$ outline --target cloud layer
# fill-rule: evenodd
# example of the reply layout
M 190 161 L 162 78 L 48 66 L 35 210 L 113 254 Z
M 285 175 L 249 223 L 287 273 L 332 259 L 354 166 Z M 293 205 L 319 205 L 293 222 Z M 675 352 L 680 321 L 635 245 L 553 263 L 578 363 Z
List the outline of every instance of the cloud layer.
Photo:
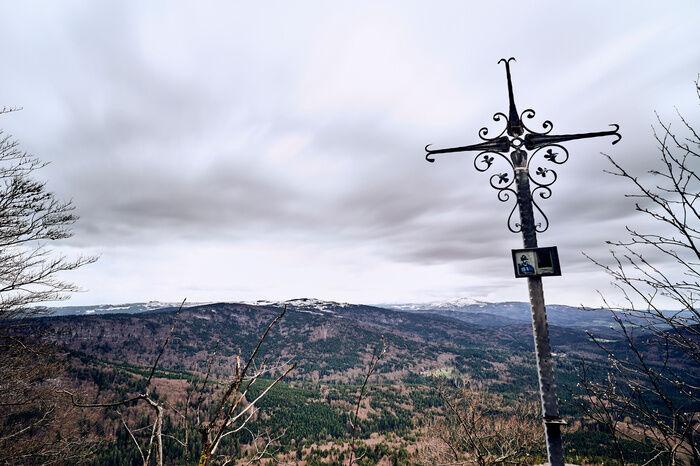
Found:
M 363 302 L 412 301 L 462 295 L 491 299 L 525 299 L 525 284 L 512 278 L 508 251 L 522 242 L 505 228 L 512 203 L 499 203 L 486 175 L 473 170 L 473 154 L 454 154 L 427 165 L 422 148 L 430 142 L 440 147 L 478 142 L 477 129 L 502 130 L 491 115 L 508 110 L 505 77 L 499 57 L 517 56 L 512 67 L 517 107 L 536 109 L 535 126 L 550 118 L 557 133 L 599 131 L 619 122 L 624 140 L 612 147 L 608 138 L 568 143 L 571 159 L 560 170 L 552 197 L 540 203 L 552 224 L 539 243 L 559 246 L 565 276 L 548 284 L 548 299 L 567 304 L 587 303 L 607 280 L 580 252 L 601 256 L 608 249 L 603 241 L 624 236 L 624 226 L 638 221 L 621 180 L 601 173 L 608 164 L 599 152 L 606 151 L 641 175 L 657 160 L 650 128 L 656 108 L 669 119 L 674 106 L 695 113 L 692 84 L 700 58 L 697 8 L 690 1 L 663 8 L 622 2 L 566 6 L 553 2 L 503 7 L 446 2 L 435 8 L 402 2 L 341 5 L 318 3 L 250 5 L 212 4 L 195 8 L 188 3 L 75 2 L 60 8 L 49 3 L 1 7 L 0 45 L 7 70 L 0 77 L 0 104 L 24 106 L 24 111 L 3 117 L 2 126 L 17 136 L 26 148 L 52 163 L 42 175 L 61 197 L 74 199 L 82 218 L 63 250 L 95 252 L 103 259 L 70 277 L 90 290 L 74 299 L 81 303 L 158 299 L 276 299 L 306 295 Z

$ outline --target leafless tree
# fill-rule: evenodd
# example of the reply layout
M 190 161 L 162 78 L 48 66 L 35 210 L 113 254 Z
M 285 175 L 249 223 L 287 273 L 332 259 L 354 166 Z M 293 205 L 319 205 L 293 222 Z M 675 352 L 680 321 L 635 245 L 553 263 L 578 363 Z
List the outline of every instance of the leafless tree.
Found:
M 244 364 L 238 356 L 236 363 L 235 373 L 219 397 L 213 416 L 207 422 L 197 421 L 197 429 L 200 434 L 203 446 L 199 461 L 199 466 L 206 466 L 216 459 L 215 455 L 223 439 L 244 429 L 246 425 L 256 412 L 256 403 L 261 399 L 280 381 L 295 368 L 296 364 L 288 365 L 280 370 L 280 374 L 259 394 L 253 399 L 246 399 L 251 386 L 270 370 L 266 358 L 257 366 L 256 358 L 263 343 L 272 328 L 286 314 L 286 305 L 284 310 L 270 323 L 260 338 L 255 349 Z M 256 456 L 266 453 L 270 445 L 270 441 L 265 441 L 263 449 L 258 449 Z M 220 462 L 229 462 L 229 458 L 221 457 Z
M 48 242 L 67 238 L 73 235 L 69 227 L 77 221 L 72 202 L 62 202 L 46 189 L 46 184 L 31 177 L 47 164 L 20 148 L 18 141 L 0 131 L 0 320 L 17 324 L 24 319 L 45 313 L 45 308 L 32 306 L 38 303 L 66 299 L 68 292 L 78 291 L 78 286 L 57 278 L 58 273 L 75 269 L 94 261 L 95 257 L 82 257 L 72 259 L 56 254 L 47 246 Z M 0 114 L 12 111 L 4 108 Z
M 473 382 L 456 382 L 454 386 L 450 386 L 445 378 L 435 378 L 436 387 L 445 407 L 443 414 L 432 420 L 429 429 L 430 437 L 421 451 L 422 462 L 426 464 L 461 465 L 520 464 L 542 447 L 540 439 L 539 408 L 536 402 L 519 400 L 508 404 L 501 396 L 490 393 L 484 385 Z
M 361 458 L 356 458 L 356 439 L 358 428 L 358 417 L 360 408 L 365 395 L 368 382 L 372 375 L 375 371 L 378 363 L 387 350 L 384 335 L 381 339 L 381 344 L 374 349 L 368 365 L 367 372 L 360 389 L 355 407 L 355 411 L 351 423 L 352 431 L 351 435 L 350 454 L 348 465 L 351 466 Z
M 229 464 L 235 459 L 230 455 L 217 453 L 224 438 L 245 430 L 254 438 L 253 445 L 256 450 L 252 461 L 256 461 L 268 454 L 272 445 L 280 436 L 268 436 L 260 443 L 259 438 L 246 427 L 257 411 L 256 404 L 279 382 L 295 368 L 296 364 L 289 364 L 279 367 L 269 367 L 266 357 L 258 365 L 257 358 L 261 347 L 273 327 L 286 314 L 286 307 L 267 327 L 249 358 L 244 362 L 237 356 L 235 372 L 219 394 L 214 413 L 209 418 L 202 408 L 203 402 L 208 401 L 205 391 L 210 384 L 211 370 L 217 352 L 218 344 L 209 356 L 205 377 L 200 380 L 193 378 L 192 389 L 188 392 L 183 409 L 178 409 L 158 399 L 153 383 L 160 361 L 173 334 L 184 304 L 184 300 L 175 316 L 170 330 L 162 345 L 146 379 L 144 391 L 124 399 L 105 403 L 81 403 L 75 393 L 65 390 L 76 407 L 118 409 L 144 401 L 152 411 L 152 423 L 144 427 L 132 428 L 119 411 L 123 428 L 127 431 L 138 451 L 144 466 L 152 464 L 162 466 L 166 460 L 163 455 L 163 438 L 168 437 L 180 444 L 184 451 L 185 461 L 189 464 L 189 426 L 194 426 L 200 435 L 203 446 L 197 465 L 204 466 L 211 464 Z M 184 435 L 179 438 L 162 432 L 165 416 L 169 410 L 179 417 Z M 260 378 L 270 373 L 272 369 L 278 370 L 279 375 L 254 398 L 249 400 L 249 391 L 252 385 L 261 382 Z M 150 432 L 142 440 L 140 434 L 146 431 Z
M 95 257 L 80 257 L 71 259 L 56 253 L 48 246 L 51 241 L 64 239 L 71 236 L 70 226 L 77 220 L 72 203 L 59 201 L 52 192 L 48 191 L 45 183 L 35 179 L 36 172 L 47 164 L 21 149 L 18 142 L 0 130 L 0 461 L 15 463 L 46 463 L 63 449 L 58 445 L 66 441 L 47 444 L 48 435 L 37 438 L 37 431 L 49 432 L 49 426 L 56 426 L 59 405 L 47 380 L 55 379 L 61 371 L 51 347 L 43 342 L 29 319 L 48 312 L 36 304 L 68 298 L 68 293 L 79 290 L 76 286 L 57 277 L 60 273 L 76 269 L 94 261 Z M 16 109 L 1 108 L 0 116 Z
M 136 437 L 134 429 L 130 428 L 122 413 L 118 411 L 123 426 L 136 446 L 144 466 L 151 464 L 152 454 L 158 466 L 163 466 L 163 434 L 162 430 L 165 410 L 164 406 L 155 395 L 152 383 L 161 358 L 172 336 L 185 301 L 183 300 L 174 318 L 170 331 L 165 339 L 146 379 L 144 391 L 124 399 L 106 403 L 81 403 L 76 394 L 68 390 L 62 389 L 63 393 L 69 395 L 74 406 L 81 408 L 112 408 L 117 409 L 141 401 L 145 402 L 152 410 L 154 415 L 154 422 L 149 426 L 150 434 L 144 448 Z
M 636 210 L 656 227 L 650 232 L 627 226 L 629 239 L 611 242 L 611 261 L 592 260 L 609 274 L 622 297 L 622 304 L 613 304 L 611 299 L 603 298 L 615 321 L 618 343 L 597 335 L 591 335 L 609 360 L 609 373 L 605 381 L 593 380 L 584 370 L 581 384 L 587 395 L 584 405 L 592 418 L 606 425 L 612 433 L 621 462 L 626 462 L 619 440 L 646 441 L 654 451 L 648 461 L 673 463 L 700 463 L 700 311 L 697 306 L 700 293 L 700 151 L 700 138 L 694 126 L 677 111 L 680 127 L 678 132 L 657 115 L 658 126 L 653 130 L 659 153 L 659 167 L 649 172 L 650 180 L 637 176 L 608 156 L 613 168 L 609 173 L 628 182 L 634 191 L 626 196 L 636 200 Z M 695 81 L 696 91 L 700 100 L 700 84 Z

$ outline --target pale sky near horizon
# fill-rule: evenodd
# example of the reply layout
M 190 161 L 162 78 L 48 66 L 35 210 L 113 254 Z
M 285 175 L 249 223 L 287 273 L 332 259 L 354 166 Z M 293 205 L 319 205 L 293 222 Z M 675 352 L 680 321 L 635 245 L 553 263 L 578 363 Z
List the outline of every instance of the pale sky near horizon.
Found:
M 540 203 L 552 226 L 538 238 L 541 246 L 558 245 L 564 276 L 544 279 L 547 302 L 574 305 L 600 303 L 595 290 L 610 291 L 607 276 L 581 254 L 606 258 L 606 241 L 625 238 L 625 225 L 646 226 L 624 194 L 630 187 L 602 171 L 608 167 L 603 151 L 642 177 L 659 160 L 651 130 L 656 110 L 664 121 L 676 121 L 675 108 L 698 124 L 698 103 L 693 84 L 700 71 L 700 7 L 696 1 L 662 2 L 364 2 L 146 2 L 0 1 L 0 48 L 4 66 L 0 78 L 0 105 L 23 107 L 23 111 L 1 116 L 0 128 L 16 137 L 25 149 L 52 163 L 38 174 L 61 199 L 73 199 L 80 217 L 72 238 L 56 246 L 63 254 L 99 254 L 99 261 L 63 277 L 86 289 L 66 302 L 73 305 L 157 300 L 224 301 L 310 297 L 357 303 L 415 302 L 464 297 L 493 301 L 527 300 L 526 282 L 513 278 L 510 249 L 521 247 L 521 237 L 506 230 L 506 220 L 512 204 L 499 202 L 486 174 L 473 170 L 474 153 L 444 156 L 431 165 L 424 160 L 424 146 L 445 147 L 479 142 L 478 131 L 484 125 L 497 134 L 502 128 L 491 116 L 508 110 L 505 70 L 499 58 L 515 56 L 511 67 L 517 109 L 535 109 L 534 128 L 551 119 L 556 134 L 607 130 L 610 123 L 619 123 L 623 139 L 613 147 L 609 137 L 566 143 L 571 159 L 559 169 L 552 197 Z

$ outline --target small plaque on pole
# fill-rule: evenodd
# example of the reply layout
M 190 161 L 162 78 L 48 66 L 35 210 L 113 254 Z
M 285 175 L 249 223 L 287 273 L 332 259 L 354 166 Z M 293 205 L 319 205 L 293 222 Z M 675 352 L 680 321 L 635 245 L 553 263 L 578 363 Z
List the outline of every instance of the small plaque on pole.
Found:
M 512 250 L 512 254 L 515 276 L 516 278 L 520 278 L 532 276 L 561 276 L 557 247 L 544 247 L 538 248 L 516 249 Z

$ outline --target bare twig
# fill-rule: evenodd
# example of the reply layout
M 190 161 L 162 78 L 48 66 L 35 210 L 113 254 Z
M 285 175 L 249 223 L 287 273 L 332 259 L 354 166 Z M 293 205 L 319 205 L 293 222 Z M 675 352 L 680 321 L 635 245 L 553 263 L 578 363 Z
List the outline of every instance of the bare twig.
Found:
M 375 348 L 372 354 L 366 375 L 362 384 L 355 407 L 355 410 L 352 422 L 352 429 L 350 451 L 350 456 L 348 465 L 352 466 L 355 460 L 356 448 L 355 444 L 358 422 L 358 417 L 360 408 L 369 379 L 374 372 L 377 364 L 386 351 L 387 350 L 384 335 L 381 338 L 381 345 Z
M 186 300 L 186 297 L 180 305 L 173 320 L 171 328 L 165 340 L 161 346 L 160 351 L 156 359 L 151 368 L 151 371 L 147 379 L 146 383 L 147 387 L 150 383 L 158 365 L 160 359 L 163 354 L 168 343 L 173 333 L 181 312 L 183 306 Z

